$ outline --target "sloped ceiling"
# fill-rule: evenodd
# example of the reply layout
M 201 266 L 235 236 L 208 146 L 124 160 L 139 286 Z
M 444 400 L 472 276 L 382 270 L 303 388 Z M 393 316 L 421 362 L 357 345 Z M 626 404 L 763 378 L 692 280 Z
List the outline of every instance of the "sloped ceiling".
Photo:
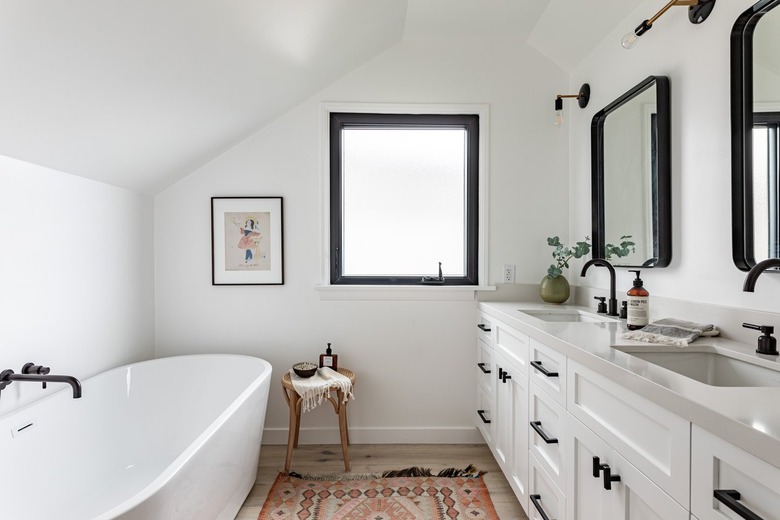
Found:
M 144 193 L 160 191 L 265 125 L 317 91 L 405 38 L 468 38 L 499 37 L 525 40 L 565 70 L 571 70 L 618 20 L 641 0 L 93 0 L 0 0 L 0 154 Z

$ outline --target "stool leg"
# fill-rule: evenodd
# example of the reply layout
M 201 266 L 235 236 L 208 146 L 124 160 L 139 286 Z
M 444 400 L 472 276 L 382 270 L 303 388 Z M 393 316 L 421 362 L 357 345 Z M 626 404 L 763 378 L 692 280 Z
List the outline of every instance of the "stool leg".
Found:
M 346 413 L 346 403 L 342 402 L 343 398 L 342 391 L 338 392 L 339 405 L 338 409 L 339 421 L 340 436 L 345 468 L 346 471 L 351 471 L 351 467 L 349 459 L 348 444 L 348 437 Z
M 289 402 L 290 414 L 289 421 L 288 442 L 285 463 L 284 471 L 289 473 L 291 462 L 293 449 L 295 444 L 297 428 L 299 427 L 299 417 L 297 411 L 300 400 L 299 396 L 293 391 Z
M 299 439 L 299 435 L 301 423 L 302 399 L 296 392 L 295 394 L 295 399 L 296 407 L 295 405 L 296 421 L 295 434 L 294 443 L 294 447 L 298 449 Z

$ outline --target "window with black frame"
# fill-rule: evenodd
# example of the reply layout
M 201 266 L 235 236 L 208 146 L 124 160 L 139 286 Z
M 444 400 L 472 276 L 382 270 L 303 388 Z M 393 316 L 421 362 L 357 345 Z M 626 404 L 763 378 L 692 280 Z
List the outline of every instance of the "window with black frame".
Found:
M 392 114 L 330 113 L 330 284 L 393 285 L 415 285 L 425 283 L 440 285 L 478 285 L 479 116 L 472 114 Z

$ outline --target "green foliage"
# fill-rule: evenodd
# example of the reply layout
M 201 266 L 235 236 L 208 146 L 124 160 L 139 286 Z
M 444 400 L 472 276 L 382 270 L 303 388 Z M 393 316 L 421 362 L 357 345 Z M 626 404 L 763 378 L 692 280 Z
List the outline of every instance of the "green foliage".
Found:
M 580 258 L 588 254 L 591 248 L 590 239 L 586 236 L 584 241 L 577 242 L 574 247 L 568 247 L 561 243 L 559 237 L 547 237 L 547 244 L 554 248 L 552 255 L 555 260 L 555 264 L 551 264 L 548 270 L 548 275 L 554 278 L 560 276 L 563 268 L 569 268 L 568 262 L 573 258 Z
M 610 259 L 613 255 L 619 258 L 624 257 L 631 253 L 635 253 L 635 242 L 631 241 L 632 235 L 625 235 L 620 237 L 620 245 L 606 244 L 605 247 L 605 258 Z

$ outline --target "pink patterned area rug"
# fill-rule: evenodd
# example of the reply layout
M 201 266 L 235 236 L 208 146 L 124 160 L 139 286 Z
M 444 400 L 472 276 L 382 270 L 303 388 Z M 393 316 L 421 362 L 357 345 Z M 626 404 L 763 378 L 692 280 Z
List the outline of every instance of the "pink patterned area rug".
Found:
M 463 470 L 449 470 L 451 476 L 434 476 L 427 472 L 421 476 L 391 476 L 396 475 L 420 475 L 420 471 L 403 470 L 399 472 L 384 472 L 388 476 L 366 475 L 342 475 L 330 477 L 303 477 L 293 474 L 280 473 L 271 489 L 257 520 L 359 520 L 446 520 L 459 519 L 500 520 L 491 501 L 481 473 Z

